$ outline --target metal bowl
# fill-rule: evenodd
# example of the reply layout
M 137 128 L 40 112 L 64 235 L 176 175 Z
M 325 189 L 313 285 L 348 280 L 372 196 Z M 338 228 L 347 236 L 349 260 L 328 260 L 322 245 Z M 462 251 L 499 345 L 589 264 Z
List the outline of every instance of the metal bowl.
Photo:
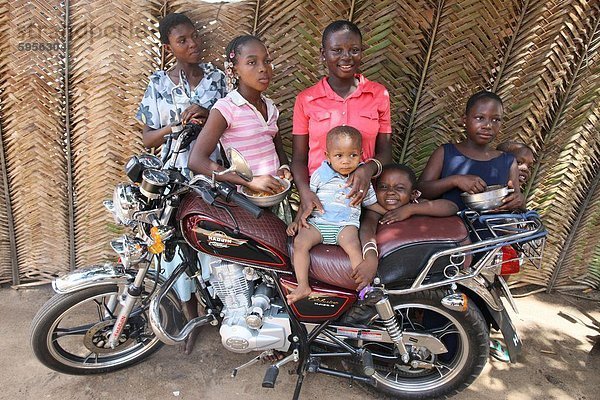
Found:
M 487 211 L 495 209 L 499 207 L 503 204 L 502 201 L 507 195 L 513 191 L 513 190 L 501 185 L 492 185 L 487 187 L 485 191 L 480 193 L 472 194 L 465 192 L 461 193 L 461 197 L 466 206 L 472 210 L 481 211 Z
M 286 188 L 281 192 L 273 195 L 265 196 L 255 196 L 249 193 L 248 189 L 245 187 L 241 187 L 241 192 L 252 202 L 256 205 L 260 207 L 270 207 L 282 201 L 287 195 L 291 188 L 291 182 L 285 179 L 274 177 Z

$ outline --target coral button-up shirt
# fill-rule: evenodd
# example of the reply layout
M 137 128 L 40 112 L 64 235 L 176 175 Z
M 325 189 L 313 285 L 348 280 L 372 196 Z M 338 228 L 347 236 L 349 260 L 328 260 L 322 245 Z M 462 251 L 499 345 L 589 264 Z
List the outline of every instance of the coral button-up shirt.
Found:
M 293 116 L 293 126 L 292 135 L 309 135 L 308 171 L 310 176 L 319 167 L 325 158 L 326 142 L 326 135 L 332 128 L 343 125 L 352 126 L 362 133 L 363 161 L 374 156 L 377 134 L 392 134 L 389 92 L 383 85 L 368 80 L 362 75 L 357 75 L 359 82 L 357 89 L 350 95 L 344 99 L 334 92 L 327 81 L 326 77 L 322 78 L 317 84 L 301 92 L 296 99 Z

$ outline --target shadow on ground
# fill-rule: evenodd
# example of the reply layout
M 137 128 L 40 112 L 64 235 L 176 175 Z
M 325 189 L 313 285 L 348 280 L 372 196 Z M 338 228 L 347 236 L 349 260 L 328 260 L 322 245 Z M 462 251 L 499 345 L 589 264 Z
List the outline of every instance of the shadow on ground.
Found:
M 88 377 L 63 375 L 45 368 L 33 356 L 29 346 L 29 324 L 38 309 L 52 294 L 49 287 L 15 291 L 8 288 L 0 289 L 0 371 L 0 399 L 121 399 L 126 398 L 145 399 L 245 399 L 278 400 L 291 398 L 297 376 L 281 372 L 275 389 L 263 389 L 261 384 L 266 366 L 242 370 L 234 380 L 230 376 L 231 370 L 248 360 L 251 356 L 230 353 L 222 349 L 217 329 L 204 326 L 201 339 L 191 356 L 183 356 L 176 347 L 165 347 L 143 363 L 115 373 Z M 600 346 L 596 343 L 600 333 L 600 313 L 598 303 L 558 294 L 539 294 L 515 300 L 521 314 L 511 314 L 524 343 L 524 350 L 517 364 L 507 364 L 491 359 L 480 376 L 471 386 L 453 398 L 458 400 L 543 399 L 600 399 Z M 343 379 L 311 374 L 305 379 L 301 399 L 334 399 L 361 400 L 381 397 Z M 494 337 L 501 338 L 497 332 Z

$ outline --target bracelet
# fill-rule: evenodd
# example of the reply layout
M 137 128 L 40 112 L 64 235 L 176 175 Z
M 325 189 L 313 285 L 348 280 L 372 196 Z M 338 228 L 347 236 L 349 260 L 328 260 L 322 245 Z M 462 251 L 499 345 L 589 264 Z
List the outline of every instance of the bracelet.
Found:
M 366 254 L 367 252 L 372 250 L 373 251 L 376 253 L 376 257 L 379 258 L 379 254 L 377 248 L 375 247 L 369 247 L 363 251 L 363 261 L 366 257 Z
M 373 241 L 369 241 L 363 245 L 362 250 L 363 259 L 364 261 L 367 252 L 371 250 L 374 251 L 375 251 L 377 258 L 379 257 L 378 249 L 376 243 Z
M 370 158 L 365 161 L 367 162 L 372 161 L 376 164 L 377 168 L 377 171 L 375 175 L 373 175 L 373 178 L 376 178 L 380 176 L 382 172 L 383 168 L 382 164 L 378 159 L 374 158 Z
M 373 240 L 367 242 L 363 245 L 363 249 L 364 249 L 369 246 L 373 246 L 375 247 L 377 246 L 375 241 Z
M 277 169 L 288 169 L 286 170 L 291 171 L 290 166 L 288 164 L 284 164 L 282 165 Z

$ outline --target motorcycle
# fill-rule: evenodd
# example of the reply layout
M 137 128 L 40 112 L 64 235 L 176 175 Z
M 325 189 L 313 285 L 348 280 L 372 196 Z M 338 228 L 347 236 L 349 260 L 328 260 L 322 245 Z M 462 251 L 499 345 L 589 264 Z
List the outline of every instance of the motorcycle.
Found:
M 261 352 L 233 371 L 232 376 L 277 352 L 286 356 L 267 367 L 262 386 L 273 389 L 282 366 L 296 362 L 297 383 L 292 397 L 298 400 L 305 375 L 310 372 L 351 379 L 393 396 L 416 399 L 451 395 L 464 389 L 478 376 L 488 359 L 490 329 L 501 330 L 511 359 L 514 363 L 522 345 L 501 299 L 502 295 L 515 308 L 505 277 L 518 272 L 524 262 L 539 266 L 547 232 L 536 212 L 498 214 L 469 211 L 447 218 L 417 217 L 380 227 L 377 234 L 380 262 L 375 280 L 359 298 L 351 273 L 349 257 L 337 246 L 320 245 L 311 250 L 311 296 L 288 306 L 284 297 L 296 287 L 285 224 L 267 209 L 260 208 L 230 184 L 216 181 L 216 175 L 233 172 L 249 182 L 253 176 L 242 156 L 231 148 L 227 155 L 230 165 L 225 171 L 186 179 L 170 161 L 165 165 L 153 155 L 136 155 L 124 166 L 131 183 L 117 184 L 112 200 L 104 203 L 120 223 L 131 228 L 133 233 L 110 242 L 120 261 L 78 269 L 52 281 L 56 294 L 41 308 L 32 322 L 31 345 L 37 358 L 47 367 L 66 374 L 95 374 L 118 370 L 144 360 L 163 345 L 182 343 L 194 328 L 205 325 L 218 326 L 223 348 L 236 353 Z M 172 288 L 181 275 L 195 282 L 197 299 L 204 306 L 205 314 L 188 321 L 183 317 L 181 304 Z M 167 257 L 177 251 L 183 261 L 168 278 L 161 275 L 160 255 Z M 198 128 L 188 124 L 173 135 L 175 153 L 198 133 Z

